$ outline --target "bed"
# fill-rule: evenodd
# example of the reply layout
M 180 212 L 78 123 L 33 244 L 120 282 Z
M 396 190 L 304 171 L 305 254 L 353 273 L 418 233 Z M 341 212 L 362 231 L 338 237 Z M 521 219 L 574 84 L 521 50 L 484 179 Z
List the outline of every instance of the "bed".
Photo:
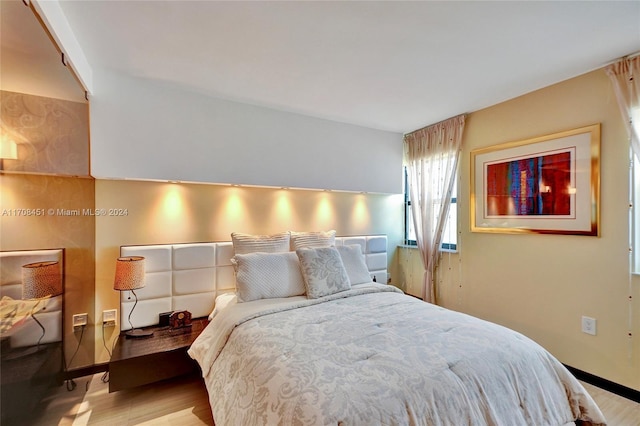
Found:
M 210 323 L 187 351 L 200 365 L 216 425 L 535 425 L 606 424 L 602 413 L 583 387 L 558 360 L 530 339 L 509 329 L 463 314 L 422 302 L 386 284 L 386 244 L 386 236 L 337 237 L 320 233 L 288 233 L 290 239 L 285 245 L 274 236 L 263 246 L 264 236 L 235 236 L 225 266 L 234 269 L 235 291 L 215 291 Z

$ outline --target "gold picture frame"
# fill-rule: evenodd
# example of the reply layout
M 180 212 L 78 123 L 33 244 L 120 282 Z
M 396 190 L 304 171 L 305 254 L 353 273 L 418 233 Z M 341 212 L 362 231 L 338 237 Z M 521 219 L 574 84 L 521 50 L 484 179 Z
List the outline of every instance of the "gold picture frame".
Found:
M 471 207 L 471 232 L 561 234 L 599 236 L 600 200 L 600 123 L 592 125 L 525 140 L 511 142 L 473 150 L 471 154 Z

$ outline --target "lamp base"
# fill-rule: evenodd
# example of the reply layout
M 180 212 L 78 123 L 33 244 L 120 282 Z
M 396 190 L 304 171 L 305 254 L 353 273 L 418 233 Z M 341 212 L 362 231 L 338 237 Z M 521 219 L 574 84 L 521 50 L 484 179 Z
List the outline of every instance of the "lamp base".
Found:
M 133 329 L 126 332 L 125 333 L 126 338 L 145 338 L 150 337 L 154 334 L 152 330 L 134 329 Z

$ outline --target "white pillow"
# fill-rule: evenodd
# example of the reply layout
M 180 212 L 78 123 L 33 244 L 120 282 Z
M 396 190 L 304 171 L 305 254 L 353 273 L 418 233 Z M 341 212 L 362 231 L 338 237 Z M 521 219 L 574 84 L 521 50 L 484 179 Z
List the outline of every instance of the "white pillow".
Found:
M 238 302 L 245 302 L 260 299 L 290 297 L 305 294 L 305 287 L 298 259 L 294 252 L 286 252 L 282 253 L 253 253 L 236 255 L 231 260 L 236 270 L 236 286 Z
M 255 235 L 233 232 L 231 235 L 234 252 L 236 254 L 244 254 L 256 252 L 266 252 L 270 253 L 279 252 L 285 252 L 289 251 L 290 240 L 290 236 L 289 232 L 285 232 L 271 235 Z
M 224 293 L 216 297 L 215 301 L 214 308 L 208 317 L 208 320 L 211 321 L 220 311 L 228 306 L 237 302 L 237 298 L 236 294 L 232 293 Z
M 322 247 L 318 248 L 302 248 L 295 251 L 300 261 L 300 265 L 306 289 L 307 297 L 313 299 L 347 290 L 351 288 L 350 282 L 339 253 L 335 247 Z
M 351 285 L 373 282 L 369 272 L 361 246 L 357 244 L 353 245 L 336 246 L 339 253 L 350 281 Z
M 331 231 L 305 232 L 300 232 L 290 231 L 291 250 L 295 251 L 300 248 L 309 247 L 309 248 L 322 247 L 335 246 L 335 240 L 336 230 L 329 230 Z

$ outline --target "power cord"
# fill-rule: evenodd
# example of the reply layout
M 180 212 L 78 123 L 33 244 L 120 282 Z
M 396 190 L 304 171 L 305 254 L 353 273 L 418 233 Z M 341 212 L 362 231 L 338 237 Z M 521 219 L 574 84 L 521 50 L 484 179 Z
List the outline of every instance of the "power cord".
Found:
M 105 325 L 103 321 L 102 328 L 102 335 L 103 345 L 109 356 L 110 359 L 112 357 L 112 353 L 116 343 L 117 343 L 117 338 L 113 341 L 111 350 L 108 348 L 105 337 Z M 104 383 L 108 383 L 109 381 L 109 370 L 107 369 L 101 377 L 101 381 Z
M 63 354 L 63 357 L 65 372 L 68 372 L 68 367 L 72 364 L 75 357 L 78 352 L 79 348 L 80 348 L 86 326 L 87 325 L 81 325 L 81 332 L 79 340 L 76 348 L 68 364 L 66 361 L 66 358 Z M 68 391 L 73 391 L 77 385 L 75 381 L 71 378 L 66 380 L 66 387 Z

